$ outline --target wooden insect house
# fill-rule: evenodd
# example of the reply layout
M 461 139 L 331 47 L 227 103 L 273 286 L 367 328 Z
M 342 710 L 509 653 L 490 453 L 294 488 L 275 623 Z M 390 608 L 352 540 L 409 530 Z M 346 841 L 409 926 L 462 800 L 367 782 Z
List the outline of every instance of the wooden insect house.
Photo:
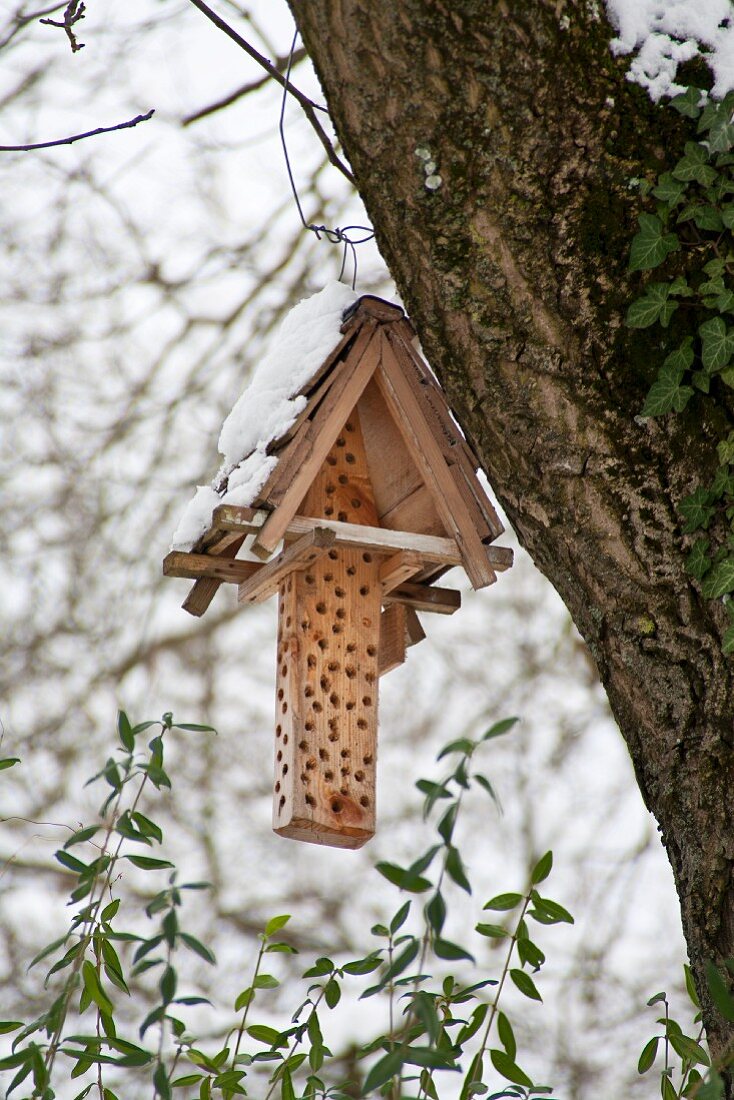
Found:
M 451 614 L 460 607 L 460 593 L 434 583 L 451 568 L 462 565 L 475 589 L 491 584 L 512 562 L 512 550 L 491 545 L 504 529 L 476 476 L 477 460 L 451 416 L 439 385 L 414 347 L 415 333 L 400 307 L 372 296 L 358 297 L 337 283 L 297 306 L 281 328 L 281 337 L 226 421 L 219 442 L 226 460 L 212 488 L 200 488 L 184 515 L 164 564 L 164 574 L 196 581 L 182 607 L 195 616 L 204 614 L 222 581 L 238 584 L 240 604 L 256 604 L 278 593 L 278 617 L 273 827 L 281 836 L 346 848 L 359 848 L 375 833 L 378 679 L 405 661 L 406 648 L 425 638 L 418 612 Z

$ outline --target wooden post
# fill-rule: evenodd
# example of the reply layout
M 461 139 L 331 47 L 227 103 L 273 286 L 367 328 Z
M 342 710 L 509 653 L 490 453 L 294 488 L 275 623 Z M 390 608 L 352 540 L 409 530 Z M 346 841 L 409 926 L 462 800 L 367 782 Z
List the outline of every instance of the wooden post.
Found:
M 279 835 L 344 848 L 360 848 L 374 833 L 380 626 L 382 587 L 379 574 L 382 558 L 364 548 L 333 547 L 305 570 L 291 574 L 282 585 L 279 594 L 275 769 L 273 828 Z M 357 412 L 351 413 L 300 507 L 301 514 L 372 526 L 378 523 Z

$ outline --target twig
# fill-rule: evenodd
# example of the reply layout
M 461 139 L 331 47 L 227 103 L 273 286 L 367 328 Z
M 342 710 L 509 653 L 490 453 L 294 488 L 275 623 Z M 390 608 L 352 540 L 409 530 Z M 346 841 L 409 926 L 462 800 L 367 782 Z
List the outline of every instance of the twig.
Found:
M 39 19 L 39 23 L 60 28 L 64 30 L 69 41 L 73 54 L 84 48 L 85 43 L 79 43 L 73 29 L 74 25 L 85 18 L 85 5 L 83 0 L 69 0 L 64 13 L 63 21 L 57 21 L 49 18 Z
M 150 119 L 156 112 L 152 109 L 145 114 L 139 115 L 132 119 L 109 127 L 100 127 L 94 130 L 47 142 L 22 145 L 0 146 L 0 152 L 31 151 L 71 144 L 79 140 L 97 136 L 103 134 L 134 127 Z
M 241 98 L 250 93 L 258 90 L 265 85 L 270 78 L 269 74 L 259 79 L 252 81 L 241 86 L 219 100 L 183 118 L 182 125 L 187 126 L 201 119 L 229 106 Z M 293 63 L 296 64 L 306 56 L 305 48 L 294 52 Z M 287 57 L 277 58 L 275 64 L 279 71 L 285 69 L 288 61 Z
M 201 0 L 191 0 L 191 3 L 251 57 L 278 83 L 283 87 L 297 100 L 320 140 L 332 165 L 339 169 L 352 185 L 355 185 L 354 177 L 349 169 L 338 156 L 327 134 L 316 116 L 316 110 L 326 111 L 298 89 L 279 72 L 277 68 L 245 39 Z

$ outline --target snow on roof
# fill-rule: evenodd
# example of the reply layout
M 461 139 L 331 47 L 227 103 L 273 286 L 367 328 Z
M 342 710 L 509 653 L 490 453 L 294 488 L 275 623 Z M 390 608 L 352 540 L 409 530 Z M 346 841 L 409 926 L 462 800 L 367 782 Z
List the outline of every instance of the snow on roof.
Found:
M 619 35 L 610 42 L 614 54 L 637 53 L 626 76 L 646 89 L 655 103 L 663 96 L 672 96 L 684 92 L 685 86 L 675 82 L 679 64 L 700 56 L 709 66 L 714 76 L 713 97 L 721 98 L 734 87 L 734 5 L 731 0 L 606 0 L 608 14 Z
M 302 301 L 283 319 L 270 350 L 260 362 L 251 381 L 223 423 L 219 439 L 219 448 L 223 463 L 211 486 L 199 486 L 184 512 L 173 536 L 171 549 L 189 551 L 209 527 L 213 509 L 220 504 L 247 506 L 252 504 L 277 464 L 277 457 L 267 454 L 268 447 L 288 430 L 306 405 L 306 398 L 298 395 L 340 340 L 343 315 L 359 296 L 346 285 L 333 281 L 318 293 Z

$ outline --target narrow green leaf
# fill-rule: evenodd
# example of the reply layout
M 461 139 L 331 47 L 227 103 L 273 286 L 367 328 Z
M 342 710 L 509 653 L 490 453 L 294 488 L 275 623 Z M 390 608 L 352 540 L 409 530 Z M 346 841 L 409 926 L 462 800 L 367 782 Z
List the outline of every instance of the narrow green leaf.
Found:
M 409 914 L 412 902 L 409 900 L 402 905 L 390 922 L 390 931 L 394 934 L 400 930 L 404 924 Z
M 434 952 L 440 958 L 451 960 L 465 959 L 474 962 L 474 957 L 462 947 L 454 943 L 438 938 L 434 939 Z
M 482 736 L 480 740 L 485 741 L 490 740 L 508 733 L 519 721 L 519 717 L 509 717 L 493 724 Z
M 447 853 L 445 866 L 446 871 L 453 881 L 469 894 L 472 893 L 471 885 L 465 871 L 462 859 L 457 848 L 450 846 Z
M 497 1025 L 498 1035 L 502 1043 L 509 1058 L 513 1061 L 515 1060 L 517 1051 L 517 1046 L 512 1027 L 506 1015 L 500 1010 L 497 1017 Z
M 133 752 L 135 743 L 131 725 L 127 715 L 124 711 L 119 710 L 117 717 L 117 728 L 120 741 L 124 749 L 128 752 Z
M 192 951 L 208 963 L 213 965 L 216 964 L 216 958 L 213 952 L 206 946 L 197 939 L 188 933 L 180 932 L 178 935 L 180 940 Z
M 501 911 L 509 910 L 513 909 L 523 901 L 523 894 L 512 892 L 497 895 L 488 901 L 482 908 L 486 909 Z
M 391 1051 L 380 1059 L 372 1068 L 365 1079 L 361 1095 L 365 1097 L 379 1088 L 398 1074 L 403 1063 L 400 1047 Z
M 506 1053 L 497 1049 L 490 1049 L 490 1056 L 492 1063 L 497 1071 L 506 1079 L 514 1083 L 522 1086 L 528 1088 L 532 1087 L 532 1079 L 518 1067 L 511 1057 Z
M 531 873 L 531 882 L 536 885 L 544 881 L 549 875 L 552 869 L 553 863 L 553 855 L 552 851 L 548 851 L 537 862 Z
M 424 877 L 417 874 L 411 874 L 406 870 L 388 862 L 381 862 L 376 865 L 376 869 L 389 881 L 400 888 L 409 892 L 420 893 L 432 888 L 432 883 Z
M 168 868 L 173 868 L 174 864 L 169 861 L 150 857 L 128 854 L 122 857 L 130 862 L 135 866 L 142 869 L 153 870 Z
M 246 1028 L 248 1035 L 258 1041 L 273 1046 L 281 1043 L 281 1033 L 269 1026 L 256 1024 Z
M 283 914 L 270 918 L 266 923 L 264 931 L 264 935 L 269 938 L 282 928 L 291 920 L 291 914 Z
M 467 738 L 460 738 L 450 742 L 441 749 L 436 759 L 441 760 L 446 756 L 453 753 L 460 753 L 464 755 L 470 755 L 475 747 L 475 742 Z
M 101 1011 L 109 1015 L 113 1015 L 114 1011 L 114 1006 L 104 991 L 94 966 L 90 960 L 85 960 L 82 965 L 82 978 L 85 989 L 91 1001 L 95 1003 Z
M 0 771 L 8 769 L 19 763 L 21 758 L 10 757 L 6 758 L 0 758 Z
M 440 891 L 437 891 L 426 906 L 426 918 L 430 926 L 436 934 L 440 934 L 446 919 L 446 904 Z
M 489 938 L 499 939 L 508 937 L 510 935 L 509 931 L 499 925 L 483 923 L 479 923 L 474 927 L 478 933 Z
M 640 1075 L 646 1073 L 654 1063 L 656 1057 L 659 1040 L 659 1037 L 653 1037 L 644 1047 L 639 1057 L 637 1070 Z
M 530 976 L 522 970 L 516 969 L 510 969 L 510 976 L 513 982 L 520 992 L 530 999 L 542 1001 L 542 998 Z

